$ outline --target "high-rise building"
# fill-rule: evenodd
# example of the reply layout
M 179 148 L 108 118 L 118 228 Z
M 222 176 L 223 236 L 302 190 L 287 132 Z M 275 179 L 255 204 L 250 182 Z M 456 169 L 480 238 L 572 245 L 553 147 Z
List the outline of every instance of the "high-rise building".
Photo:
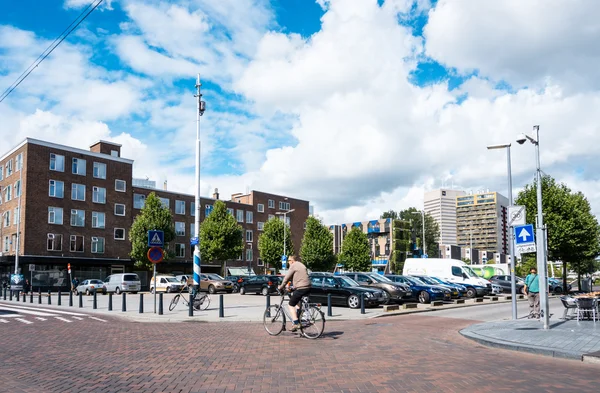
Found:
M 463 191 L 450 189 L 439 189 L 424 193 L 424 210 L 427 214 L 431 215 L 438 224 L 440 236 L 438 240 L 438 244 L 443 245 L 457 245 L 457 225 L 456 198 L 467 194 Z
M 504 254 L 508 254 L 508 236 L 507 215 L 508 199 L 497 192 L 487 192 L 485 193 L 475 194 L 456 197 L 457 225 L 457 242 L 459 246 L 482 251 L 490 251 Z

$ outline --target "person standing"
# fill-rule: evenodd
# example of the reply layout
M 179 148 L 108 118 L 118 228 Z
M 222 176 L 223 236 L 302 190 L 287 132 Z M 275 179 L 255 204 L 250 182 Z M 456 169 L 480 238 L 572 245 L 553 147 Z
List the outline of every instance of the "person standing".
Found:
M 75 276 L 72 281 L 72 291 L 75 292 L 76 292 L 76 288 L 77 288 L 79 284 L 79 281 Z
M 537 273 L 537 269 L 533 266 L 530 270 L 530 274 L 525 278 L 525 290 L 527 294 L 529 303 L 530 312 L 528 318 L 540 318 L 540 308 L 539 285 L 539 277 Z
M 23 285 L 23 292 L 26 296 L 28 294 L 31 288 L 31 286 L 28 279 L 26 279 L 24 284 Z

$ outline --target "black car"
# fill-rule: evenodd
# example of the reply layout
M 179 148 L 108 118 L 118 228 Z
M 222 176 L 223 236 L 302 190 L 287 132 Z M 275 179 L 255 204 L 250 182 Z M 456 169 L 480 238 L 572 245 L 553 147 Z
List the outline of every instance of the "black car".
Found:
M 342 273 L 342 275 L 350 278 L 359 283 L 359 285 L 369 287 L 381 289 L 387 297 L 386 305 L 392 302 L 399 302 L 404 299 L 409 298 L 412 294 L 410 287 L 402 283 L 396 283 L 384 276 L 378 273 L 371 273 L 353 272 L 351 273 Z
M 347 306 L 351 308 L 360 308 L 360 303 L 361 295 L 364 295 L 365 306 L 377 306 L 387 301 L 387 296 L 384 295 L 384 291 L 374 288 L 361 287 L 357 282 L 347 277 L 330 273 L 310 273 L 309 276 L 312 286 L 310 294 L 310 301 L 318 303 L 327 304 L 329 294 L 331 293 L 332 305 L 341 306 Z
M 282 280 L 282 276 L 268 275 L 257 275 L 255 276 L 248 276 L 243 278 L 242 282 L 239 283 L 239 291 L 241 295 L 253 292 L 257 294 L 261 294 L 265 296 L 271 293 L 277 292 L 277 288 Z
M 489 281 L 500 286 L 503 292 L 507 293 L 511 293 L 511 275 L 496 275 L 489 278 Z M 516 292 L 520 294 L 524 293 L 524 284 L 520 283 L 518 279 L 516 279 Z
M 233 282 L 233 292 L 235 293 L 239 292 L 240 287 L 242 282 L 246 279 L 250 277 L 251 276 L 246 276 L 237 275 L 233 276 L 227 276 L 223 279 Z
M 410 299 L 418 302 L 424 304 L 430 303 L 431 301 L 444 300 L 450 300 L 450 295 L 449 291 L 437 286 L 430 285 L 412 276 L 392 275 L 385 276 L 394 282 L 408 284 L 412 291 L 412 295 Z

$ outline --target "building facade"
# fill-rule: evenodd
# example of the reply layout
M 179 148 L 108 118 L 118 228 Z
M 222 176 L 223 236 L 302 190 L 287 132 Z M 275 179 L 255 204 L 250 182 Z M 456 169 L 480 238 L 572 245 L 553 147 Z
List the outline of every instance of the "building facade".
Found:
M 440 236 L 438 240 L 438 244 L 442 245 L 457 245 L 457 211 L 456 198 L 465 195 L 465 191 L 449 189 L 439 189 L 424 193 L 424 212 L 432 216 L 438 225 Z

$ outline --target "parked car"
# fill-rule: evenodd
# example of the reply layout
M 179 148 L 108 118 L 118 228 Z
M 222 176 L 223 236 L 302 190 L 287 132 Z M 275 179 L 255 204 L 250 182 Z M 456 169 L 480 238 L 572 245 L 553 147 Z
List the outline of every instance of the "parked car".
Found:
M 366 307 L 378 306 L 388 300 L 388 297 L 384 295 L 384 291 L 376 288 L 360 286 L 357 282 L 343 275 L 335 275 L 331 273 L 326 273 L 314 272 L 309 274 L 312 286 L 310 294 L 310 301 L 318 303 L 327 304 L 328 300 L 328 295 L 331 294 L 331 301 L 332 305 L 341 306 L 347 306 L 354 309 L 359 308 L 361 303 L 361 295 L 364 295 L 364 303 Z
M 420 280 L 426 283 L 427 284 L 434 286 L 438 286 L 442 288 L 450 291 L 451 298 L 459 298 L 460 296 L 458 289 L 450 285 L 444 284 L 439 283 L 438 281 L 431 277 L 427 276 L 414 275 L 413 277 L 415 277 Z
M 443 300 L 451 300 L 450 290 L 445 290 L 437 286 L 430 285 L 412 276 L 394 275 L 387 275 L 386 277 L 395 282 L 407 284 L 411 289 L 411 295 L 410 300 L 418 301 L 420 303 L 426 304 L 432 301 Z
M 230 280 L 226 280 L 221 276 L 217 274 L 213 273 L 209 273 L 205 274 L 204 273 L 200 275 L 200 291 L 207 291 L 211 294 L 223 291 L 229 293 L 233 293 L 233 284 Z
M 121 273 L 115 274 L 109 276 L 104 280 L 104 284 L 107 292 L 114 292 L 119 295 L 122 292 L 131 292 L 135 294 L 141 290 L 141 281 L 138 275 L 134 273 Z
M 156 278 L 157 284 L 155 285 L 153 276 L 150 283 L 150 292 L 154 293 L 155 289 L 158 292 L 179 292 L 183 288 L 183 284 L 175 276 L 165 275 L 157 275 Z
M 493 284 L 500 286 L 503 292 L 507 293 L 511 293 L 511 275 L 496 275 L 491 277 L 490 277 L 489 281 Z M 516 292 L 520 294 L 524 294 L 524 284 L 519 282 L 519 280 L 515 280 L 516 284 Z
M 89 296 L 95 292 L 97 293 L 106 294 L 106 287 L 103 281 L 98 279 L 86 279 L 81 282 L 75 289 L 75 294 L 83 293 Z
M 233 276 L 227 276 L 226 275 L 225 280 L 231 281 L 233 285 L 233 292 L 235 293 L 239 292 L 240 286 L 243 281 L 250 276 L 235 275 Z
M 458 292 L 459 298 L 461 297 L 465 297 L 467 294 L 467 289 L 464 285 L 456 283 L 449 282 L 437 277 L 429 277 L 434 280 L 439 284 L 441 285 L 445 285 L 451 288 L 455 288 Z
M 352 279 L 362 286 L 377 288 L 383 290 L 387 298 L 384 304 L 388 304 L 392 302 L 399 302 L 405 298 L 409 297 L 412 295 L 410 287 L 408 285 L 401 283 L 396 283 L 382 275 L 377 273 L 343 273 L 343 275 Z
M 563 293 L 563 283 L 561 279 L 553 278 L 548 278 L 549 286 L 549 291 L 550 293 L 561 294 Z M 572 289 L 572 285 L 567 283 L 567 289 L 569 293 Z
M 239 291 L 241 295 L 245 295 L 247 293 L 252 293 L 261 294 L 265 296 L 271 293 L 277 292 L 277 287 L 282 281 L 282 277 L 274 275 L 258 275 L 254 276 L 249 276 L 246 278 L 244 278 L 240 285 Z

